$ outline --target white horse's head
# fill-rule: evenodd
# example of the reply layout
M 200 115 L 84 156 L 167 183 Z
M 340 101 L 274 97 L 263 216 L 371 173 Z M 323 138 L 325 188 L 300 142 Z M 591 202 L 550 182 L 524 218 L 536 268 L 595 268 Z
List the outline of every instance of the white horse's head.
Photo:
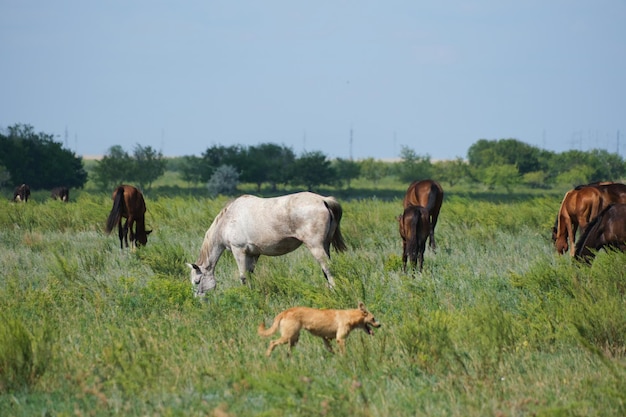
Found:
M 202 267 L 195 264 L 191 264 L 187 263 L 191 270 L 190 277 L 191 283 L 195 290 L 194 292 L 196 296 L 202 296 L 208 291 L 213 290 L 216 286 L 216 282 L 215 277 L 213 271 Z

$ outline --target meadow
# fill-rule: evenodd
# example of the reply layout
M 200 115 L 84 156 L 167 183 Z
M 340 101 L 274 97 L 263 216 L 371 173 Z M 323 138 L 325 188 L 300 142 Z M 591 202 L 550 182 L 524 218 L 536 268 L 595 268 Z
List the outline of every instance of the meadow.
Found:
M 328 290 L 318 264 L 304 247 L 284 257 L 262 257 L 246 287 L 240 284 L 232 254 L 226 253 L 217 265 L 218 287 L 203 300 L 193 297 L 186 262 L 195 262 L 207 227 L 229 198 L 153 192 L 147 194 L 147 227 L 153 229 L 147 246 L 134 251 L 120 250 L 116 233 L 107 236 L 102 230 L 111 205 L 110 193 L 80 192 L 67 205 L 36 194 L 27 205 L 0 200 L 0 415 L 9 416 L 431 416 L 626 416 L 626 254 L 603 251 L 590 267 L 556 254 L 549 235 L 562 194 L 525 193 L 496 196 L 487 193 L 447 192 L 436 231 L 438 251 L 427 250 L 422 274 L 402 274 L 397 216 L 401 211 L 403 190 L 335 193 L 345 210 L 341 226 L 349 251 L 332 254 L 331 266 L 338 287 Z M 357 330 L 349 336 L 345 355 L 327 353 L 321 341 L 304 331 L 290 357 L 282 345 L 268 359 L 264 354 L 270 340 L 256 335 L 260 322 L 268 323 L 283 309 L 299 305 L 321 308 L 354 308 L 362 300 L 382 324 L 373 337 Z

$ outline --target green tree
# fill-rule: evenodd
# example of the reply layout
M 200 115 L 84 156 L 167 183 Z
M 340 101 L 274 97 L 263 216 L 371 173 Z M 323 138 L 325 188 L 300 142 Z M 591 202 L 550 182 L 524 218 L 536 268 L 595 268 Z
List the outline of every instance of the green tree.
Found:
M 520 174 L 516 166 L 511 164 L 503 164 L 501 165 L 491 165 L 482 169 L 481 181 L 490 189 L 494 189 L 497 187 L 501 187 L 506 188 L 507 192 L 511 192 L 513 187 L 519 184 L 521 180 Z
M 509 139 L 491 140 L 481 139 L 468 148 L 468 159 L 470 164 L 479 167 L 486 167 L 492 165 L 516 165 L 519 173 L 524 174 L 530 172 L 544 170 L 547 168 L 541 164 L 545 159 L 542 154 L 544 151 L 515 139 Z
M 304 185 L 310 192 L 315 187 L 322 185 L 332 185 L 336 180 L 336 175 L 331 166 L 331 163 L 321 151 L 304 152 L 300 157 L 295 160 L 292 167 L 291 183 L 295 185 Z
M 133 172 L 133 164 L 132 159 L 126 151 L 119 145 L 111 146 L 101 160 L 97 161 L 93 171 L 94 176 L 93 180 L 100 189 L 110 189 L 125 182 L 129 182 L 132 178 Z
M 398 177 L 401 181 L 410 183 L 415 180 L 422 179 L 426 179 L 431 177 L 433 172 L 433 168 L 429 155 L 423 156 L 416 154 L 416 152 L 407 146 L 402 146 L 400 154 L 401 161 L 397 167 L 397 173 Z
M 368 180 L 373 182 L 376 187 L 380 180 L 388 174 L 389 170 L 389 165 L 381 161 L 376 160 L 370 157 L 360 161 L 359 164 L 360 168 L 361 176 Z
M 224 165 L 230 165 L 240 169 L 245 163 L 245 159 L 246 149 L 239 145 L 235 145 L 227 147 L 220 145 L 213 145 L 202 154 L 202 158 L 203 162 L 201 166 L 202 177 L 202 181 L 208 181 L 219 166 Z
M 295 155 L 291 149 L 286 147 L 270 143 L 266 143 L 256 146 L 252 146 L 247 149 L 241 164 L 237 167 L 242 173 L 241 177 L 242 181 L 249 182 L 257 185 L 257 191 L 260 191 L 263 183 L 269 183 L 274 191 L 279 183 L 287 183 L 289 179 L 288 173 L 291 171 L 291 166 L 295 160 Z
M 87 173 L 84 168 L 82 158 L 77 157 L 72 151 L 63 148 L 61 143 L 55 142 L 52 135 L 41 132 L 36 134 L 31 125 L 17 124 L 6 129 L 6 133 L 0 133 L 0 165 L 4 166 L 9 173 L 11 178 L 17 183 L 28 183 L 32 189 L 51 188 L 61 185 L 72 187 L 82 188 L 87 180 Z
M 561 173 L 556 177 L 556 182 L 560 184 L 566 184 L 572 188 L 582 184 L 587 184 L 595 180 L 592 180 L 594 172 L 594 168 L 587 165 L 578 165 L 573 167 L 569 170 Z
M 439 161 L 433 164 L 433 177 L 440 182 L 445 182 L 452 186 L 462 181 L 471 179 L 468 163 L 459 157 L 457 159 L 451 160 Z
M 560 183 L 569 183 L 577 177 L 584 180 L 580 184 L 588 182 L 605 181 L 609 180 L 616 181 L 620 180 L 626 172 L 626 166 L 623 159 L 620 155 L 603 150 L 595 149 L 587 152 L 578 150 L 571 150 L 555 155 L 551 161 L 551 176 L 556 177 L 556 181 Z M 576 170 L 581 170 L 580 174 L 576 174 Z
M 139 188 L 147 190 L 151 188 L 153 182 L 164 174 L 166 165 L 166 162 L 161 151 L 157 151 L 150 146 L 145 147 L 138 144 L 134 147 L 133 158 L 134 156 L 133 167 L 131 171 L 131 179 L 138 184 Z
M 0 166 L 0 188 L 2 188 L 6 185 L 8 184 L 11 179 L 11 175 L 9 171 L 7 170 L 5 166 L 1 165 Z
M 184 156 L 181 164 L 179 168 L 179 175 L 181 179 L 193 185 L 199 184 L 202 180 L 202 164 L 203 160 L 201 158 L 191 155 L 193 156 Z
M 347 188 L 350 188 L 351 184 L 351 180 L 355 179 L 359 177 L 361 173 L 361 166 L 356 162 L 352 160 L 348 159 L 337 158 L 332 165 L 337 173 L 337 177 L 338 181 L 347 183 Z
M 522 182 L 528 186 L 532 188 L 547 188 L 547 173 L 543 171 L 533 171 L 535 172 L 530 172 L 522 175 Z

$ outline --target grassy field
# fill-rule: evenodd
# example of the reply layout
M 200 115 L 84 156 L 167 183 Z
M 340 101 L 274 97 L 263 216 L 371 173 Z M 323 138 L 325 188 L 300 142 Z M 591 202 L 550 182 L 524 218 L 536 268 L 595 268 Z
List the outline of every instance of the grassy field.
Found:
M 116 234 L 104 235 L 102 226 L 111 207 L 110 193 L 79 192 L 66 205 L 37 194 L 27 205 L 0 201 L 0 416 L 436 416 L 626 416 L 626 254 L 602 252 L 591 267 L 555 255 L 549 233 L 562 195 L 472 193 L 459 191 L 446 194 L 436 233 L 439 247 L 437 253 L 427 250 L 423 274 L 404 274 L 400 270 L 400 241 L 395 216 L 401 213 L 402 188 L 359 189 L 358 182 L 353 190 L 336 192 L 345 210 L 341 228 L 350 250 L 333 256 L 331 267 L 338 285 L 335 290 L 327 290 L 320 268 L 305 248 L 279 258 L 261 258 L 248 287 L 240 285 L 232 256 L 226 252 L 217 266 L 218 287 L 202 301 L 193 297 L 185 262 L 196 261 L 205 231 L 227 198 L 210 199 L 174 187 L 165 192 L 147 193 L 147 227 L 154 229 L 147 246 L 134 252 L 121 251 Z M 321 341 L 305 332 L 290 357 L 285 347 L 279 347 L 269 359 L 263 356 L 269 342 L 256 334 L 259 322 L 269 323 L 280 310 L 298 305 L 326 308 L 353 308 L 362 300 L 382 324 L 373 337 L 357 331 L 347 339 L 347 355 L 328 354 Z

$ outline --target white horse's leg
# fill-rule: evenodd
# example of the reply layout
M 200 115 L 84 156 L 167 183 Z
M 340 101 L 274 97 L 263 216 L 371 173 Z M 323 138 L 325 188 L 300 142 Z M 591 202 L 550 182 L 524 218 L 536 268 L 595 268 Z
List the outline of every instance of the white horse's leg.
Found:
M 329 269 L 328 264 L 329 256 L 322 246 L 317 246 L 313 247 L 309 247 L 309 249 L 314 258 L 317 260 L 321 267 L 328 284 L 329 288 L 334 288 L 335 284 L 334 278 L 332 276 Z
M 246 272 L 250 270 L 248 266 L 250 265 L 251 261 L 251 257 L 245 253 L 244 249 L 232 248 L 231 249 L 234 257 L 238 267 L 240 281 L 241 281 L 242 285 L 246 285 Z

